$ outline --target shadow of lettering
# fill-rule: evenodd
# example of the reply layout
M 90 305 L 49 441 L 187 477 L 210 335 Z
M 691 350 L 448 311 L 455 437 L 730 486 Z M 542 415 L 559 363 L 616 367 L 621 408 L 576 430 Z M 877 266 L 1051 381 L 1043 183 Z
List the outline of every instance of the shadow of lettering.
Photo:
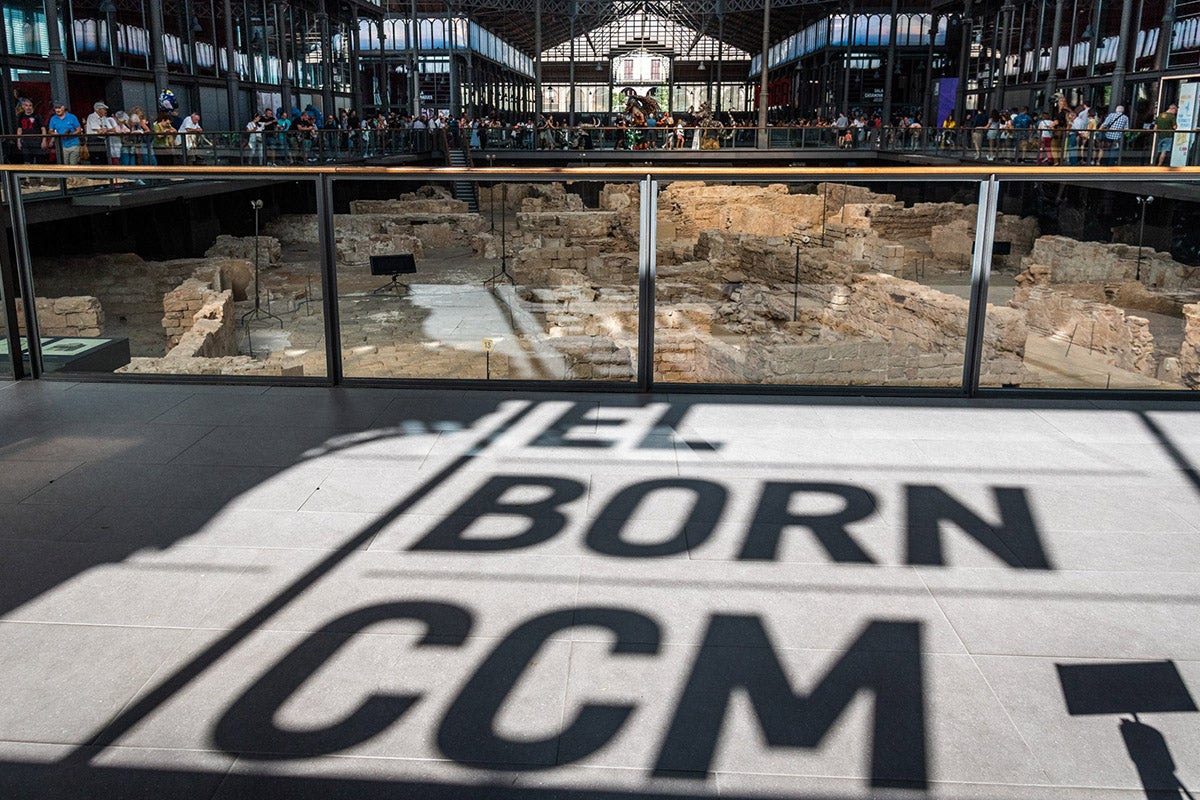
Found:
M 415 551 L 493 552 L 534 546 L 549 540 L 562 531 L 568 518 L 558 508 L 581 497 L 586 489 L 584 484 L 570 479 L 533 476 L 498 476 L 490 476 L 486 483 L 410 548 Z M 474 521 L 489 515 L 505 515 L 526 518 L 529 524 L 523 532 L 504 537 L 470 538 L 463 535 Z M 525 487 L 542 487 L 550 490 L 550 495 L 542 500 L 522 502 L 502 501 L 503 494 L 518 486 Z
M 420 694 L 373 694 L 342 721 L 323 728 L 307 730 L 286 730 L 273 721 L 288 699 L 349 641 L 367 627 L 388 620 L 414 620 L 425 624 L 425 632 L 416 642 L 416 647 L 459 647 L 466 640 L 472 625 L 472 616 L 466 609 L 446 603 L 413 601 L 382 604 L 362 608 L 342 616 L 310 635 L 260 678 L 229 708 L 216 725 L 213 734 L 214 743 L 225 751 L 260 760 L 323 755 L 338 752 L 373 738 L 396 722 L 420 698 Z
M 575 429 L 587 430 L 593 427 L 619 427 L 626 424 L 626 420 L 602 419 L 588 414 L 596 408 L 591 404 L 573 403 L 570 408 L 542 431 L 536 438 L 529 442 L 529 447 L 554 447 L 604 449 L 615 447 L 618 442 L 613 439 L 589 438 L 569 438 L 569 434 Z
M 719 484 L 710 481 L 681 478 L 671 478 L 645 481 L 624 487 L 608 503 L 587 532 L 586 541 L 589 547 L 599 553 L 626 558 L 643 558 L 667 556 L 685 552 L 708 539 L 715 529 L 727 500 L 727 490 Z M 695 496 L 692 508 L 683 524 L 679 526 L 671 539 L 653 544 L 630 543 L 622 538 L 623 529 L 642 503 L 658 490 L 688 490 Z M 672 525 L 672 521 L 663 521 L 664 526 Z
M 919 622 L 872 622 L 808 695 L 794 692 L 759 617 L 713 615 L 655 765 L 656 774 L 686 773 L 697 780 L 708 775 L 732 694 L 739 690 L 749 698 L 767 743 L 774 747 L 816 748 L 860 690 L 870 690 L 874 696 L 871 769 L 871 785 L 919 788 L 927 784 L 926 734 Z
M 908 485 L 906 491 L 907 562 L 913 565 L 945 565 L 940 528 L 941 521 L 951 522 L 1011 567 L 1029 569 L 1048 570 L 1053 568 L 1042 546 L 1040 535 L 1024 489 L 1013 487 L 992 487 L 1000 515 L 998 526 L 988 522 L 939 487 L 928 485 Z
M 539 739 L 512 739 L 497 733 L 496 722 L 509 695 L 551 635 L 576 626 L 604 627 L 616 635 L 611 650 L 613 654 L 653 655 L 658 653 L 661 634 L 657 623 L 642 614 L 622 609 L 588 607 L 550 612 L 519 625 L 488 655 L 455 698 L 438 728 L 437 742 L 442 754 L 461 763 L 487 763 L 492 769 L 527 770 L 574 762 L 596 751 L 614 737 L 636 707 L 628 704 L 586 704 L 579 709 L 573 721 L 557 734 Z M 572 743 L 569 748 L 560 749 L 560 744 Z
M 533 547 L 547 541 L 564 531 L 569 519 L 562 507 L 582 497 L 587 488 L 579 481 L 559 477 L 495 475 L 409 548 L 416 551 L 495 552 Z M 727 504 L 729 492 L 718 483 L 699 479 L 671 478 L 642 481 L 625 486 L 610 500 L 586 533 L 586 544 L 596 552 L 618 557 L 644 558 L 674 555 L 696 547 L 711 538 Z M 940 523 L 949 521 L 1012 568 L 1043 570 L 1054 569 L 1045 551 L 1024 488 L 992 487 L 1001 521 L 993 524 L 936 485 L 905 485 L 906 564 L 946 566 Z M 745 561 L 778 559 L 782 538 L 787 527 L 807 528 L 835 563 L 875 564 L 876 560 L 851 536 L 848 527 L 879 512 L 874 493 L 856 485 L 826 482 L 787 482 L 765 481 L 751 522 L 748 526 L 738 558 Z M 623 538 L 624 529 L 641 505 L 657 492 L 677 489 L 691 491 L 696 498 L 686 519 L 671 538 L 654 544 L 635 544 Z M 487 516 L 517 517 L 526 520 L 523 531 L 505 536 L 466 536 L 472 524 Z M 789 510 L 793 500 L 804 493 L 841 499 L 843 507 L 830 513 L 800 513 Z M 540 500 L 505 500 L 505 494 L 518 487 L 544 490 Z
M 611 449 L 624 441 L 639 450 L 674 450 L 677 429 L 690 407 L 673 404 L 664 409 L 647 432 L 634 442 L 629 440 L 628 436 L 621 437 L 622 429 L 630 427 L 633 421 L 629 419 L 606 419 L 597 415 L 590 415 L 595 409 L 591 404 L 575 403 L 528 444 L 532 447 L 553 447 L 599 449 Z M 682 440 L 681 444 L 695 452 L 715 452 L 721 445 L 703 441 Z M 618 438 L 598 438 L 597 431 L 606 428 L 611 430 Z M 571 434 L 576 428 L 583 435 L 579 438 L 572 438 Z M 644 414 L 654 409 L 639 409 L 638 413 Z
M 795 526 L 809 528 L 835 562 L 874 563 L 873 559 L 852 539 L 845 526 L 866 518 L 876 513 L 877 505 L 874 495 L 865 489 L 848 484 L 805 482 L 765 482 L 753 522 L 748 532 L 740 554 L 741 560 L 776 560 L 784 528 Z M 796 514 L 789 511 L 789 505 L 794 495 L 803 492 L 828 494 L 841 497 L 845 504 L 841 510 L 830 514 Z

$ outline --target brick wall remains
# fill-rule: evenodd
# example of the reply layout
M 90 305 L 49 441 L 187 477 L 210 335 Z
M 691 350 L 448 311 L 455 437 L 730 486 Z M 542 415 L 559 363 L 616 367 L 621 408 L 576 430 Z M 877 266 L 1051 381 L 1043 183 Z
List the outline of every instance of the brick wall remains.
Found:
M 211 358 L 237 355 L 236 320 L 233 311 L 233 289 L 222 288 L 223 278 L 220 268 L 202 268 L 162 298 L 163 313 L 162 324 L 167 336 L 166 359 L 171 360 L 198 358 Z
M 42 336 L 79 337 L 99 337 L 103 333 L 105 316 L 100 302 L 96 297 L 86 296 L 71 296 L 54 298 L 36 297 L 35 304 L 39 329 Z M 18 323 L 23 328 L 25 324 L 23 301 L 19 297 L 16 301 Z
M 1085 242 L 1058 235 L 1038 237 L 1029 256 L 1023 260 L 1023 267 L 1045 266 L 1049 269 L 1049 282 L 1074 284 L 1093 283 L 1119 283 L 1136 281 L 1138 273 L 1138 247 L 1120 243 Z M 1143 248 L 1141 254 L 1140 281 L 1148 287 L 1169 291 L 1184 290 L 1189 283 L 1194 290 L 1197 269 L 1177 263 L 1166 253 Z
M 1200 389 L 1200 303 L 1194 303 L 1183 306 L 1185 330 L 1180 355 L 1181 378 L 1183 383 L 1192 389 Z
M 1025 312 L 1028 326 L 1032 329 L 1097 355 L 1105 362 L 1121 369 L 1152 377 L 1157 375 L 1159 365 L 1154 352 L 1154 341 L 1147 318 L 1130 315 L 1117 306 L 1077 297 L 1049 286 L 1033 285 L 1018 287 L 1011 302 L 1012 306 Z
M 254 263 L 256 251 L 256 238 L 252 236 L 244 237 L 237 237 L 226 235 L 219 235 L 212 246 L 204 253 L 207 258 L 219 257 L 239 259 Z M 258 236 L 257 241 L 257 255 L 261 266 L 274 265 L 282 263 L 282 252 L 280 240 L 271 236 Z

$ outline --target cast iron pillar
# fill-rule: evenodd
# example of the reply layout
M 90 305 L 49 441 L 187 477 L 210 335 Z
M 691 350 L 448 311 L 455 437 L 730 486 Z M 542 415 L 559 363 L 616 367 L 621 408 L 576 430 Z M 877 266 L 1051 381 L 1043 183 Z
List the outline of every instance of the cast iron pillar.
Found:
M 163 0 L 149 0 L 149 29 L 151 56 L 151 62 L 157 93 L 169 87 L 169 77 L 164 45 Z
M 896 65 L 896 33 L 898 10 L 898 0 L 892 0 L 889 21 L 889 36 L 884 81 L 885 80 L 882 116 L 882 123 L 884 127 L 892 125 L 892 114 L 894 83 L 894 76 Z
M 757 147 L 764 150 L 768 148 L 767 114 L 769 99 L 769 43 L 771 0 L 764 0 L 761 55 L 761 66 L 758 120 Z M 721 90 L 718 86 L 718 95 Z
M 232 4 L 230 0 L 224 0 L 223 5 L 226 60 L 226 73 L 227 99 L 229 118 L 229 126 L 231 130 L 239 129 L 243 126 L 240 98 L 240 89 L 237 62 L 237 51 L 235 45 Z
M 1116 58 L 1112 76 L 1111 93 L 1109 106 L 1111 111 L 1119 104 L 1123 104 L 1125 94 L 1128 57 L 1133 5 L 1132 0 L 1123 0 Z M 1134 108 L 1130 107 L 1128 111 L 1132 116 Z

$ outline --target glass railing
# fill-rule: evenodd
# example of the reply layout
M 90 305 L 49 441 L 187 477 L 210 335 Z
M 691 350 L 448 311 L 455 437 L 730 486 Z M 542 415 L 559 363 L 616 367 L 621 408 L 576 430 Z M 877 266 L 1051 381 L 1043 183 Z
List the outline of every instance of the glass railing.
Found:
M 36 336 L 28 369 L 53 375 L 222 376 L 277 381 L 456 382 L 649 388 L 675 385 L 965 393 L 1013 389 L 1190 392 L 1200 381 L 1200 169 L 1059 170 L 973 167 L 863 170 L 632 168 L 539 170 L 327 167 L 164 167 L 112 169 L 90 195 L 28 202 L 38 181 L 96 180 L 96 171 L 8 167 L 5 189 L 16 194 L 16 288 L 5 297 L 36 296 Z

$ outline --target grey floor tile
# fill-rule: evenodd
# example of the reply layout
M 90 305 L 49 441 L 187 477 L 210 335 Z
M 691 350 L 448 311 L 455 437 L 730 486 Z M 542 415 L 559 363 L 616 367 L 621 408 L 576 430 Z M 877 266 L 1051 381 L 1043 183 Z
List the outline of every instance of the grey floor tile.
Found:
M 642 770 L 589 767 L 563 767 L 521 770 L 503 769 L 495 765 L 462 766 L 447 761 L 349 756 L 313 758 L 300 763 L 291 762 L 281 767 L 243 759 L 235 764 L 229 777 L 214 800 L 225 800 L 248 796 L 274 798 L 322 798 L 345 795 L 360 798 L 422 797 L 437 800 L 606 800 L 642 798 L 649 800 L 695 800 L 717 796 L 717 779 L 701 783 L 692 778 L 655 777 Z
M 975 408 L 927 407 L 916 412 L 910 407 L 827 408 L 820 409 L 828 430 L 836 432 L 839 437 L 872 439 L 893 438 L 969 441 L 1054 441 L 1068 438 L 1060 430 L 1031 410 L 992 409 L 985 412 Z
M 337 429 L 227 425 L 214 428 L 175 456 L 172 463 L 215 466 L 249 466 L 286 467 L 302 461 L 310 451 L 319 452 L 325 444 L 341 432 Z
M 303 465 L 283 470 L 266 467 L 119 464 L 97 463 L 86 464 L 27 498 L 26 502 L 34 504 L 78 503 L 83 504 L 174 508 L 215 509 L 234 503 L 239 506 L 296 510 L 308 499 L 326 473 L 325 469 Z
M 208 800 L 221 784 L 234 761 L 233 757 L 211 751 L 128 748 L 101 748 L 16 742 L 0 742 L 0 795 L 13 798 L 97 798 L 115 797 L 151 800 L 168 797 L 178 800 Z
M 994 569 L 966 570 L 942 570 L 922 567 L 917 569 L 970 653 L 981 655 L 999 654 L 1088 658 L 1200 658 L 1200 640 L 1192 634 L 1200 623 L 1200 576 L 1193 573 L 1166 573 L 1029 571 Z
M 162 552 L 151 549 L 140 550 L 111 543 L 87 544 L 72 542 L 13 542 L 2 545 L 4 588 L 0 590 L 0 603 L 7 612 L 4 619 L 36 622 L 173 627 L 190 627 L 199 623 L 209 609 L 248 566 L 254 552 L 233 549 L 175 548 Z
M 184 640 L 186 631 L 172 629 L 66 625 L 0 622 L 0 740 L 84 744 L 123 708 L 159 666 Z
M 319 460 L 313 463 L 328 467 L 329 472 L 303 506 L 304 511 L 319 512 L 346 512 L 378 514 L 394 508 L 425 483 L 428 476 L 419 471 L 420 459 L 402 460 L 396 459 L 384 462 L 370 461 L 352 463 L 345 460 Z
M 71 542 L 103 543 L 123 543 L 134 548 L 146 547 L 164 550 L 174 545 L 192 543 L 192 538 L 219 514 L 212 509 L 166 508 L 154 506 L 121 505 L 92 508 L 88 517 L 56 538 Z M 22 508 L 44 511 L 59 506 L 25 504 Z
M 352 629 L 358 624 L 354 613 L 364 607 L 413 602 L 442 602 L 462 607 L 472 616 L 471 635 L 503 637 L 530 617 L 546 612 L 572 608 L 576 601 L 579 559 L 549 557 L 531 560 L 517 556 L 486 555 L 484 559 L 463 555 L 418 554 L 378 551 L 356 552 L 343 557 L 322 551 L 260 550 L 246 571 L 229 588 L 225 595 L 209 610 L 204 623 L 208 628 L 233 625 L 251 612 L 280 597 L 289 597 L 287 605 L 263 624 L 270 629 L 303 631 Z M 411 632 L 411 623 L 381 623 L 375 627 L 380 630 Z M 570 639 L 569 630 L 558 637 Z
M 81 465 L 79 460 L 51 461 L 25 461 L 11 460 L 0 463 L 5 480 L 0 481 L 0 503 L 17 503 L 54 483 Z M 63 503 L 76 503 L 75 498 L 63 498 Z
M 1138 414 L 1128 410 L 1086 409 L 1056 409 L 1052 410 L 1039 410 L 1037 414 L 1067 437 L 1074 441 L 1110 444 L 1157 444 L 1154 435 Z
M 626 606 L 661 622 L 663 642 L 698 645 L 704 638 L 713 614 L 760 617 L 777 647 L 835 649 L 847 646 L 865 626 L 878 619 L 911 621 L 921 625 L 920 646 L 928 652 L 963 653 L 963 646 L 912 569 L 865 566 L 804 565 L 661 560 L 589 559 L 582 562 L 578 603 L 585 607 Z M 577 639 L 590 634 L 586 630 L 575 633 Z M 747 644 L 736 636 L 733 644 Z
M 1165 797 L 1148 796 L 1140 791 L 1067 787 L 1042 784 L 1032 784 L 932 781 L 923 789 L 882 789 L 871 786 L 868 780 L 837 779 L 826 777 L 807 778 L 788 775 L 771 775 L 724 772 L 717 776 L 722 797 L 735 798 L 775 798 L 779 800 L 916 800 L 921 797 L 937 800 L 1169 800 Z
M 9 503 L 0 503 L 0 540 L 9 539 L 21 539 L 54 540 L 68 537 L 71 531 L 95 513 L 93 508 L 78 505 L 40 506 Z
M 27 461 L 103 461 L 117 463 L 163 464 L 179 455 L 201 439 L 212 429 L 208 426 L 182 425 L 161 429 L 148 426 L 73 421 L 64 423 L 40 426 L 21 440 L 8 440 L 0 449 L 0 461 L 20 460 Z

